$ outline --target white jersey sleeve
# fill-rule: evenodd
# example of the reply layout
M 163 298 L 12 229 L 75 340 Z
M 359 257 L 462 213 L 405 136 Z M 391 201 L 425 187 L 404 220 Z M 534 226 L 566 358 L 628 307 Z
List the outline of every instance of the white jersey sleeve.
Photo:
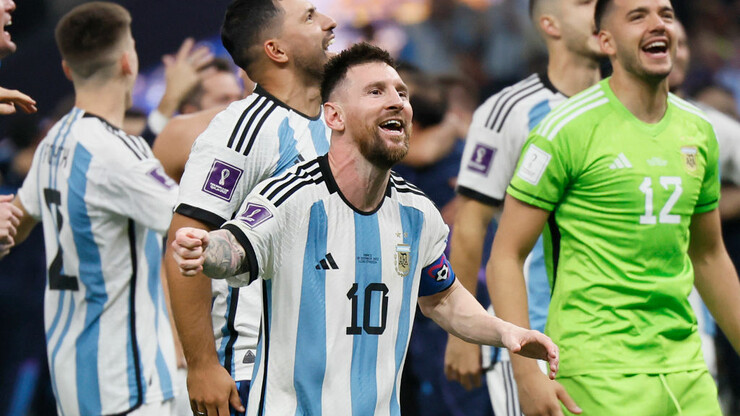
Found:
M 39 164 L 42 163 L 42 151 L 37 150 L 34 155 L 30 169 L 23 183 L 22 187 L 18 190 L 17 195 L 23 207 L 28 214 L 37 221 L 41 220 L 41 202 L 39 199 L 39 194 L 38 189 L 40 185 L 39 178 Z
M 740 122 L 709 106 L 699 103 L 693 103 L 698 105 L 705 113 L 712 124 L 717 138 L 720 151 L 720 162 L 721 180 L 740 186 Z

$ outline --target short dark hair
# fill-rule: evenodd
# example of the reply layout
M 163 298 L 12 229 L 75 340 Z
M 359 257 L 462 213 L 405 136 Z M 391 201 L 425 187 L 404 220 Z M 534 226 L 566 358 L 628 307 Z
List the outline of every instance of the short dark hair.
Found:
M 595 17 L 594 17 L 596 29 L 597 32 L 601 30 L 603 20 L 613 0 L 597 0 L 595 8 Z
M 344 79 L 348 71 L 352 67 L 373 62 L 384 63 L 395 68 L 395 63 L 387 51 L 368 43 L 362 42 L 353 45 L 330 59 L 324 67 L 324 74 L 321 86 L 321 94 L 322 102 L 327 102 L 331 94 Z
M 540 0 L 530 0 L 529 3 L 529 7 L 528 12 L 529 10 L 529 15 L 530 19 L 533 19 L 536 8 Z
M 198 108 L 205 91 L 203 87 L 202 79 L 189 91 L 181 101 L 178 107 L 178 112 L 182 113 L 185 106 L 190 105 Z M 233 74 L 232 66 L 229 61 L 223 58 L 216 57 L 211 62 L 199 69 L 199 73 L 212 69 L 217 73 L 228 73 Z
M 92 2 L 77 6 L 63 16 L 56 26 L 55 33 L 56 43 L 63 58 L 74 73 L 84 79 L 90 78 L 100 70 L 109 66 L 115 62 L 116 57 L 111 54 L 130 31 L 131 17 L 128 11 L 120 5 L 107 2 Z
M 222 43 L 231 56 L 235 63 L 249 74 L 249 69 L 259 56 L 256 46 L 260 46 L 266 36 L 268 30 L 281 27 L 275 20 L 283 15 L 283 10 L 275 4 L 274 0 L 234 0 L 227 8 L 221 30 Z

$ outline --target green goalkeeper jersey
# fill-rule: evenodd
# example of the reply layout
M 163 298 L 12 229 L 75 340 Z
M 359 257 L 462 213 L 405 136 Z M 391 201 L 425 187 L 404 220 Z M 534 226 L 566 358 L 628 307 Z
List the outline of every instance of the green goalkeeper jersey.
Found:
M 640 121 L 621 104 L 612 91 L 607 79 L 573 97 L 554 110 L 531 132 L 507 192 L 517 199 L 551 212 L 545 231 L 545 249 L 552 296 L 546 331 L 561 348 L 561 377 L 605 371 L 624 374 L 675 372 L 704 367 L 696 320 L 687 298 L 693 285 L 694 273 L 688 253 L 689 227 L 693 215 L 716 209 L 719 197 L 718 148 L 712 126 L 697 108 L 673 95 L 669 95 L 667 111 L 659 124 L 648 124 Z

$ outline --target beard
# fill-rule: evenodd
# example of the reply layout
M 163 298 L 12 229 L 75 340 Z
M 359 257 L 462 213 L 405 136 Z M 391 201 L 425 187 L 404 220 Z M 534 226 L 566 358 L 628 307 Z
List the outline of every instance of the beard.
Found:
M 392 147 L 388 146 L 380 135 L 377 124 L 366 124 L 358 139 L 359 149 L 361 154 L 372 164 L 377 167 L 383 169 L 389 169 L 405 157 L 408 151 L 409 145 L 410 130 L 411 128 L 410 124 L 404 127 L 404 132 L 402 139 L 404 146 L 396 147 Z

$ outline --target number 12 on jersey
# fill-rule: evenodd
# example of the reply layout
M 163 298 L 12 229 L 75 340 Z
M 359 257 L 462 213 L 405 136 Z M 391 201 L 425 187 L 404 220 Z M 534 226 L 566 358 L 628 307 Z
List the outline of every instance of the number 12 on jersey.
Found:
M 659 179 L 660 185 L 667 191 L 671 186 L 674 190 L 660 211 L 658 218 L 654 215 L 653 194 L 653 185 L 651 177 L 645 177 L 639 188 L 641 192 L 645 194 L 645 214 L 640 216 L 640 224 L 652 225 L 657 223 L 666 224 L 679 224 L 681 219 L 680 215 L 670 214 L 670 212 L 677 202 L 683 191 L 681 177 L 669 176 L 661 176 Z

